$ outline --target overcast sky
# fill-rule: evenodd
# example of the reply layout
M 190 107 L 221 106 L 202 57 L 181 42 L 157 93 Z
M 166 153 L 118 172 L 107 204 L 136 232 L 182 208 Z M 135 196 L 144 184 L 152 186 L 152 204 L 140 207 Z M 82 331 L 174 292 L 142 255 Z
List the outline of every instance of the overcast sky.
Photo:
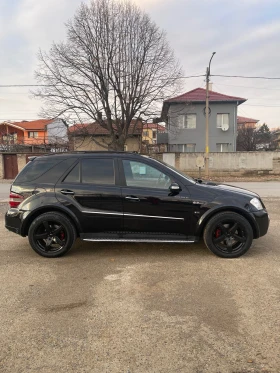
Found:
M 240 0 L 236 1 L 220 0 L 136 0 L 140 7 L 144 9 L 160 27 L 166 30 L 170 44 L 182 64 L 185 76 L 205 73 L 206 67 L 213 51 L 216 51 L 211 70 L 213 74 L 280 77 L 280 0 Z M 37 62 L 38 49 L 49 50 L 52 41 L 59 41 L 65 39 L 65 30 L 64 23 L 73 16 L 81 0 L 0 0 L 0 85 L 9 84 L 35 84 L 34 73 Z M 214 91 L 248 98 L 247 102 L 239 106 L 239 115 L 259 119 L 261 123 L 266 122 L 271 128 L 280 126 L 280 80 L 268 80 L 212 77 Z M 32 99 L 28 88 L 0 88 L 0 120 L 17 119 L 38 119 L 40 101 Z M 205 87 L 204 77 L 184 80 L 184 92 L 199 87 Z

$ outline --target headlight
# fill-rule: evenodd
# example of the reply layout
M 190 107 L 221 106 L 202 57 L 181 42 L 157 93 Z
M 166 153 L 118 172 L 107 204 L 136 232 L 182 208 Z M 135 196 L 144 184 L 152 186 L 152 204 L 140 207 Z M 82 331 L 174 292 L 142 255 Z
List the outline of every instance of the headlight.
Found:
M 250 200 L 250 204 L 251 204 L 258 210 L 262 210 L 263 208 L 263 207 L 259 199 L 258 198 L 254 198 Z

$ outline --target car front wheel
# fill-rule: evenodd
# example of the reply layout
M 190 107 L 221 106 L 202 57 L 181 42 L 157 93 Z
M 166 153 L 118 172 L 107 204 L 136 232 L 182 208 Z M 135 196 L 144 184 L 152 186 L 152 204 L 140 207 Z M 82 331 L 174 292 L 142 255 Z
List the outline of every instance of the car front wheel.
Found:
M 76 232 L 75 228 L 69 219 L 63 214 L 56 212 L 47 212 L 37 217 L 32 223 L 29 229 L 28 236 L 30 244 L 34 251 L 40 255 L 50 258 L 58 257 L 63 255 L 70 250 L 76 239 Z
M 242 216 L 233 212 L 221 212 L 211 218 L 205 227 L 203 236 L 205 244 L 209 250 L 218 256 L 225 258 L 236 258 L 246 253 L 251 246 L 253 239 L 253 231 L 249 222 Z

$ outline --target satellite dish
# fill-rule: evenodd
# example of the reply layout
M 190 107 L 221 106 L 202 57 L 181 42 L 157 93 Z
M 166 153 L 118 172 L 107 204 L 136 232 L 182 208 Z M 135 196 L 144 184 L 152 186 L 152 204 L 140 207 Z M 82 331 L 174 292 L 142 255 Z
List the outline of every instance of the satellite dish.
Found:
M 229 125 L 227 124 L 223 124 L 221 128 L 223 132 L 224 131 L 227 131 L 229 129 Z
M 196 159 L 196 165 L 199 169 L 200 168 L 204 167 L 204 157 L 200 156 L 199 155 Z

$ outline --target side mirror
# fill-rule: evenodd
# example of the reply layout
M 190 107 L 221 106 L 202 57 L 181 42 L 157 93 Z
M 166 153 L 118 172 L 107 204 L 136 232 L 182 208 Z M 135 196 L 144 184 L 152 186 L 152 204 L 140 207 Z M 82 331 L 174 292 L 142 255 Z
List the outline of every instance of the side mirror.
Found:
M 181 187 L 176 183 L 174 182 L 170 185 L 169 189 L 172 193 L 181 191 Z

